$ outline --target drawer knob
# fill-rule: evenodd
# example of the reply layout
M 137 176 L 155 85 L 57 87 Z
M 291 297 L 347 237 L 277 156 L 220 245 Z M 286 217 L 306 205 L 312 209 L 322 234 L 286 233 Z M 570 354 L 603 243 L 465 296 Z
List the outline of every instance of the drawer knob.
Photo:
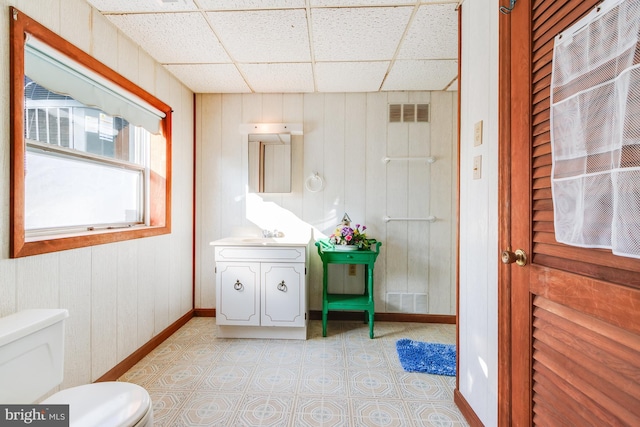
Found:
M 238 291 L 242 291 L 244 287 L 242 283 L 237 280 L 236 281 L 234 285 L 234 289 Z
M 284 292 L 287 292 L 287 287 L 284 280 L 282 280 L 277 286 L 277 290 Z

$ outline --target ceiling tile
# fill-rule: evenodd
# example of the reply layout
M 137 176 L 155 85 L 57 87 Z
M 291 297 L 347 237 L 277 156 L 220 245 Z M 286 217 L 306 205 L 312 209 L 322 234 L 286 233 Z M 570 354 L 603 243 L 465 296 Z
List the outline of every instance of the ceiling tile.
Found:
M 403 90 L 415 90 L 419 91 L 442 90 L 446 89 L 451 82 L 457 77 L 458 65 L 457 60 L 398 60 L 394 64 L 384 83 L 382 90 L 388 91 Z
M 306 62 L 311 61 L 305 10 L 301 9 L 291 9 L 289 10 L 270 10 L 235 12 L 208 12 L 207 16 L 216 33 L 233 59 L 239 62 L 251 63 L 270 62 Z
M 89 4 L 98 9 L 128 37 L 194 91 L 201 93 L 352 92 L 426 90 L 456 90 L 457 58 L 457 15 L 454 1 L 440 0 L 166 0 L 86 0 Z
M 378 7 L 374 8 L 345 8 L 311 9 L 313 39 L 315 52 L 315 60 L 320 61 L 327 61 L 390 60 L 394 55 L 412 12 L 412 7 Z
M 420 7 L 403 41 L 397 59 L 456 59 L 458 51 L 457 45 L 458 41 L 457 33 L 458 21 L 458 16 L 455 10 L 455 4 L 442 4 L 438 5 L 425 5 Z
M 168 12 L 189 11 L 198 10 L 193 0 L 181 0 L 164 3 L 159 0 L 133 1 L 128 0 L 86 0 L 92 5 L 101 12 Z
M 383 61 L 379 62 L 343 62 L 317 63 L 315 69 L 315 73 L 317 84 L 317 90 L 320 92 L 376 92 L 379 90 L 389 65 L 389 61 Z
M 227 0 L 223 1 L 219 0 L 196 0 L 197 2 L 203 10 L 240 10 L 263 9 L 275 9 L 298 8 L 306 8 L 305 0 Z
M 239 66 L 247 81 L 254 92 L 263 93 L 293 93 L 313 92 L 314 88 L 312 68 L 310 63 L 299 63 L 283 64 L 241 64 Z
M 310 5 L 313 7 L 343 7 L 374 6 L 397 5 L 405 5 L 410 4 L 416 2 L 412 2 L 405 0 L 310 0 Z M 435 1 L 440 1 L 438 0 L 432 0 Z
M 107 15 L 109 19 L 128 36 L 137 42 L 146 51 L 160 63 L 188 63 L 231 62 L 228 56 L 200 13 L 178 13 L 176 14 L 143 14 L 121 15 Z
M 250 92 L 249 88 L 239 72 L 233 64 L 188 64 L 170 65 L 165 65 L 165 67 L 195 93 L 243 93 Z

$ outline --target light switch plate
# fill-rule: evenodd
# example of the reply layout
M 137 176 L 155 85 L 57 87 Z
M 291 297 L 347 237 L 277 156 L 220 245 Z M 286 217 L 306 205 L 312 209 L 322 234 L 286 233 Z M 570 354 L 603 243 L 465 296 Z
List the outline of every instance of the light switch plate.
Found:
M 479 155 L 474 157 L 473 162 L 473 179 L 481 179 L 482 175 L 482 157 L 483 156 Z
M 483 120 L 476 122 L 474 126 L 474 146 L 478 146 L 482 144 L 483 126 Z

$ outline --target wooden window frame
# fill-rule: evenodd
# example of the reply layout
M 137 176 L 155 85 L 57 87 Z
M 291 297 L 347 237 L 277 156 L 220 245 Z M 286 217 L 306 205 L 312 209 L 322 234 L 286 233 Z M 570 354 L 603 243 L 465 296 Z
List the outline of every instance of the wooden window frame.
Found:
M 154 236 L 171 233 L 171 108 L 167 105 L 135 84 L 15 8 L 10 7 L 11 22 L 10 29 L 10 137 L 11 143 L 10 166 L 10 257 L 15 258 Z M 166 117 L 160 123 L 160 135 L 153 138 L 151 150 L 149 199 L 151 224 L 123 230 L 119 229 L 104 229 L 33 239 L 25 239 L 25 177 L 24 102 L 24 46 L 27 33 L 37 38 L 82 65 L 94 71 L 123 89 L 139 97 L 164 113 Z

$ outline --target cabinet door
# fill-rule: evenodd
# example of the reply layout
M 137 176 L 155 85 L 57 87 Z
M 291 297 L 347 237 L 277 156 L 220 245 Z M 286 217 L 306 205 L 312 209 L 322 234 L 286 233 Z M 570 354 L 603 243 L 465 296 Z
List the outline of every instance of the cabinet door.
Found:
M 219 262 L 215 265 L 217 269 L 216 280 L 216 324 L 221 325 L 260 325 L 260 309 L 259 305 L 260 295 L 259 281 L 260 277 L 260 263 L 232 262 Z
M 305 325 L 306 306 L 305 301 L 305 268 L 303 263 L 262 263 L 261 272 L 262 301 L 261 305 L 262 317 L 262 326 L 283 326 L 300 327 Z

